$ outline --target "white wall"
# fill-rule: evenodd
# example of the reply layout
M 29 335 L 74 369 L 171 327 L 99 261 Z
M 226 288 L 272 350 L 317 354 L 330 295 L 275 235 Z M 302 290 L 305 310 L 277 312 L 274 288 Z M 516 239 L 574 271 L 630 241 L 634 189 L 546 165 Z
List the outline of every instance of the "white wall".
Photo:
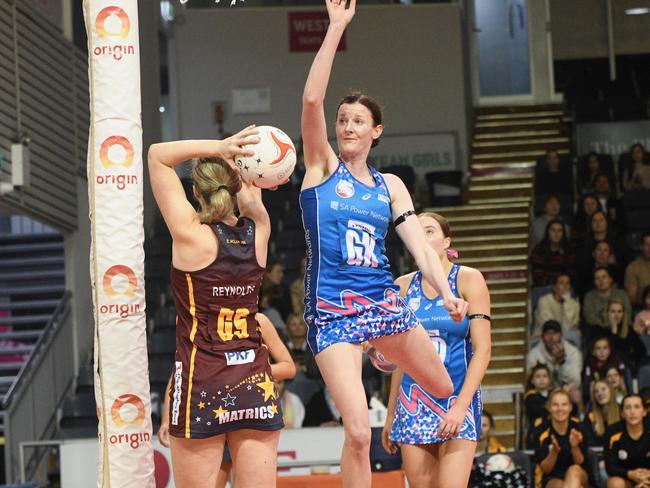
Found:
M 553 37 L 554 58 L 558 60 L 603 57 L 608 56 L 607 31 L 607 17 L 605 0 L 550 0 Z M 641 2 L 637 0 L 612 0 L 615 37 L 616 54 L 638 54 L 650 52 L 650 15 L 634 16 L 625 15 L 625 9 L 641 6 L 647 6 L 647 2 Z
M 295 139 L 299 135 L 301 94 L 308 70 L 315 53 L 289 53 L 288 12 L 307 9 L 267 8 L 261 9 L 240 7 L 235 9 L 187 10 L 182 12 L 183 20 L 175 25 L 170 58 L 170 80 L 172 120 L 177 119 L 177 135 L 181 138 L 207 138 L 216 136 L 217 128 L 213 121 L 211 103 L 215 101 L 228 101 L 225 129 L 232 132 L 251 122 L 279 126 Z M 347 32 L 347 51 L 338 54 L 326 104 L 327 118 L 333 122 L 337 102 L 350 89 L 360 89 L 379 99 L 384 105 L 387 134 L 405 134 L 438 131 L 459 131 L 460 161 L 465 162 L 467 143 L 467 103 L 464 55 L 460 8 L 456 5 L 419 5 L 407 7 L 397 5 L 358 7 L 357 14 Z M 258 116 L 232 116 L 231 107 L 231 89 L 271 87 L 272 113 Z

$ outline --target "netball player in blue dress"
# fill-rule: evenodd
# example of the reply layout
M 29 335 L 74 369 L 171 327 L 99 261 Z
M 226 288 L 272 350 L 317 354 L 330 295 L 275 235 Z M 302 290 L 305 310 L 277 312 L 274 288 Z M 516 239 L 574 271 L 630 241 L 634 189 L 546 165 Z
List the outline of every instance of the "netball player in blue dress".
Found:
M 453 293 L 469 302 L 469 316 L 459 323 L 452 320 L 436 292 L 419 271 L 401 277 L 396 281 L 406 302 L 426 330 L 432 343 L 436 345 L 440 357 L 450 374 L 454 386 L 452 395 L 432 395 L 408 374 L 398 368 L 392 376 L 387 419 L 382 435 L 382 443 L 387 451 L 396 452 L 396 444 L 401 445 L 404 469 L 411 488 L 450 487 L 467 487 L 481 426 L 481 398 L 480 383 L 489 364 L 491 349 L 490 326 L 490 298 L 484 278 L 480 271 L 450 262 L 447 255 L 451 240 L 449 224 L 445 218 L 431 211 L 418 215 L 428 244 L 439 255 Z
M 388 359 L 410 373 L 424 389 L 439 397 L 452 394 L 452 383 L 428 336 L 399 296 L 399 289 L 394 285 L 385 253 L 384 240 L 391 221 L 427 279 L 435 286 L 446 308 L 454 319 L 462 321 L 467 309 L 467 303 L 452 293 L 437 255 L 425 242 L 424 234 L 414 213 L 410 195 L 401 180 L 393 175 L 381 174 L 368 165 L 369 151 L 378 141 L 383 129 L 381 111 L 376 102 L 364 95 L 357 94 L 344 98 L 337 110 L 335 126 L 339 154 L 335 153 L 328 141 L 324 101 L 336 50 L 344 30 L 354 15 L 355 0 L 350 3 L 326 0 L 330 23 L 323 43 L 312 65 L 303 94 L 302 129 L 306 170 L 300 198 L 307 243 L 307 268 L 305 276 L 305 320 L 309 327 L 308 340 L 324 379 L 342 416 L 345 434 L 341 465 L 344 487 L 370 488 L 370 431 L 367 403 L 361 379 L 362 343 L 368 341 Z

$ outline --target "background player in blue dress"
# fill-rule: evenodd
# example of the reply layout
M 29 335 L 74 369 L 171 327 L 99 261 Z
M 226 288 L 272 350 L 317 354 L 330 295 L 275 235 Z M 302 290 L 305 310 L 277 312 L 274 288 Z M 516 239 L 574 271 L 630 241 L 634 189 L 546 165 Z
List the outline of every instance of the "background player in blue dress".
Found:
M 305 320 L 309 328 L 308 339 L 323 377 L 342 416 L 345 434 L 341 465 L 344 487 L 370 488 L 370 431 L 367 403 L 361 379 L 362 343 L 368 341 L 388 359 L 410 373 L 429 392 L 442 396 L 452 394 L 452 383 L 426 333 L 399 296 L 399 289 L 394 285 L 385 253 L 384 241 L 390 222 L 395 222 L 397 232 L 428 279 L 437 289 L 452 317 L 462 321 L 467 309 L 467 303 L 452 293 L 437 256 L 429 246 L 423 246 L 424 234 L 414 214 L 410 195 L 402 181 L 394 175 L 383 175 L 367 165 L 370 148 L 376 144 L 383 130 L 381 109 L 371 98 L 360 94 L 346 97 L 338 107 L 335 127 L 339 153 L 338 157 L 329 143 L 324 108 L 324 100 L 337 47 L 344 31 L 354 14 L 355 1 L 326 1 L 330 23 L 323 43 L 312 65 L 303 94 L 302 131 L 306 169 L 300 199 L 306 236 L 308 261 L 305 276 Z
M 448 487 L 466 487 L 469 479 L 474 455 L 480 434 L 482 405 L 480 383 L 489 364 L 491 351 L 490 322 L 490 298 L 484 278 L 478 270 L 452 263 L 448 258 L 448 250 L 451 243 L 450 227 L 446 219 L 438 214 L 428 212 L 418 215 L 428 244 L 437 253 L 448 276 L 448 280 L 453 293 L 469 302 L 469 316 L 459 323 L 452 320 L 433 287 L 424 278 L 420 271 L 403 276 L 396 281 L 409 308 L 414 312 L 429 335 L 451 377 L 454 387 L 452 395 L 432 396 L 409 375 L 398 368 L 392 376 L 386 425 L 382 433 L 382 442 L 387 452 L 396 452 L 396 444 L 401 445 L 404 468 L 411 488 Z

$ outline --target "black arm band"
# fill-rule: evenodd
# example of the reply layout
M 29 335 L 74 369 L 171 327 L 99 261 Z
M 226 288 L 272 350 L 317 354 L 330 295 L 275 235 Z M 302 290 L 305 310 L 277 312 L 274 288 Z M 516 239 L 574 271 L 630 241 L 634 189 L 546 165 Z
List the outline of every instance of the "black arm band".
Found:
M 394 226 L 396 227 L 405 221 L 407 217 L 412 216 L 410 215 L 415 215 L 415 211 L 413 210 L 408 210 L 399 216 L 394 222 Z
M 479 314 L 474 314 L 468 315 L 468 318 L 470 321 L 474 319 L 483 319 L 489 321 L 491 321 L 491 319 L 489 315 L 483 314 L 477 313 Z

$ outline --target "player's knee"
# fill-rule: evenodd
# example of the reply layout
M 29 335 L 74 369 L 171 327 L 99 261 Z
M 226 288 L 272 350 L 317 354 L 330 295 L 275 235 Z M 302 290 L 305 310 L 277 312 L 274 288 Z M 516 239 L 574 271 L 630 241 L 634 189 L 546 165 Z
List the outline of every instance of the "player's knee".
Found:
M 413 469 L 412 472 L 407 474 L 408 483 L 410 488 L 428 488 L 435 485 L 433 482 L 433 477 L 425 472 L 413 472 Z
M 346 440 L 352 449 L 357 452 L 361 453 L 369 451 L 371 439 L 371 432 L 369 428 L 360 425 L 359 426 L 355 426 L 346 429 Z
M 607 488 L 626 488 L 627 484 L 625 480 L 619 477 L 609 477 L 607 481 Z
M 436 391 L 432 392 L 435 396 L 440 397 L 448 397 L 452 395 L 454 391 L 454 387 L 451 379 L 448 377 L 441 381 L 436 384 Z
M 570 479 L 579 480 L 583 475 L 585 473 L 583 469 L 578 465 L 574 464 L 569 467 L 566 473 L 565 477 L 565 481 L 569 480 Z

